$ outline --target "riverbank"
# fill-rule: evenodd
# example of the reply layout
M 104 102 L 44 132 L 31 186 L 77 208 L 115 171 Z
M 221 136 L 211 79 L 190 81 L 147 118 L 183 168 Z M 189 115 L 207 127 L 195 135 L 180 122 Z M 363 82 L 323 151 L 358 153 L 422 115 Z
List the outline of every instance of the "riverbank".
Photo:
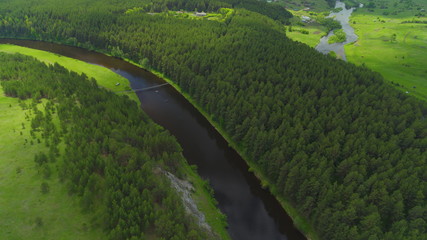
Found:
M 2 44 L 0 47 L 0 51 L 11 53 L 20 53 L 26 55 L 32 56 L 48 64 L 52 64 L 56 62 L 72 71 L 76 70 L 80 73 L 83 73 L 90 77 L 94 77 L 100 85 L 110 90 L 115 91 L 122 89 L 130 89 L 130 84 L 129 80 L 115 73 L 104 67 L 91 64 L 78 60 L 53 53 L 20 46 L 6 44 Z M 218 209 L 216 206 L 216 201 L 212 195 L 212 191 L 208 183 L 195 173 L 194 167 L 190 167 L 189 165 L 182 166 L 182 167 L 188 181 L 192 183 L 194 187 L 193 198 L 199 208 L 206 216 L 206 221 L 214 231 L 211 231 L 221 239 L 227 240 L 231 239 L 226 229 L 227 225 L 226 218 Z M 133 92 L 130 93 L 131 98 L 140 103 L 138 96 Z M 116 82 L 120 82 L 120 86 L 116 86 Z
M 266 215 L 265 221 L 271 221 L 271 219 L 267 219 L 274 217 L 275 221 L 279 221 L 275 223 L 281 223 L 281 226 L 289 226 L 285 228 L 289 230 L 282 229 L 281 231 L 286 231 L 293 230 L 291 231 L 296 233 L 292 233 L 296 240 L 297 239 L 302 239 L 302 235 L 292 227 L 291 226 L 293 225 L 292 221 L 291 223 L 289 218 L 284 222 L 282 216 L 286 218 L 288 217 L 284 210 L 284 205 L 283 200 L 281 204 L 271 195 L 269 191 L 262 190 L 263 193 L 260 194 L 263 196 L 258 195 L 261 193 L 257 193 L 253 196 L 254 192 L 251 191 L 256 190 L 256 192 L 260 191 L 255 189 L 260 189 L 261 191 L 260 185 L 262 185 L 258 182 L 252 182 L 256 180 L 255 176 L 253 174 L 249 174 L 247 171 L 248 168 L 246 164 L 243 165 L 244 159 L 239 159 L 238 162 L 242 161 L 242 165 L 241 167 L 246 169 L 242 169 L 238 171 L 244 171 L 244 175 L 250 175 L 250 177 L 249 178 L 253 180 L 249 180 L 247 179 L 243 181 L 250 181 L 251 183 L 250 190 L 252 193 L 245 198 L 243 199 L 253 199 L 249 201 L 251 202 L 254 201 L 261 205 L 253 210 L 260 211 L 268 211 L 268 218 Z M 231 145 L 231 140 L 230 138 L 226 136 L 226 134 L 217 127 L 216 128 L 216 132 L 222 134 L 222 136 L 220 142 L 224 142 L 225 143 L 224 139 L 228 139 L 228 145 Z M 208 119 L 207 114 L 198 107 L 199 110 L 194 109 L 195 113 L 197 110 L 197 115 L 201 116 L 203 116 L 199 114 L 202 113 L 204 116 L 201 118 Z M 190 101 L 189 102 L 190 99 L 188 95 L 184 94 L 185 96 L 183 96 L 189 100 L 186 100 L 186 105 L 190 106 L 191 106 L 191 105 L 196 106 L 196 104 L 192 101 Z M 241 174 L 239 172 L 235 172 L 232 177 L 232 179 L 236 177 L 238 178 L 234 180 L 237 180 L 238 182 L 242 181 L 241 177 L 238 177 Z M 214 220 L 221 224 L 221 222 L 225 223 L 224 218 L 225 217 L 218 216 L 220 217 L 215 217 Z M 158 95 L 158 94 L 162 95 L 163 90 L 160 90 L 160 93 L 155 93 L 155 92 L 144 94 L 144 96 L 149 96 L 153 95 L 153 97 Z M 240 221 L 236 223 L 236 218 L 234 218 L 233 223 L 240 225 L 244 218 L 240 219 L 243 213 L 239 213 L 239 217 Z M 206 199 L 212 199 L 210 195 L 206 195 L 205 193 L 205 200 L 201 201 L 206 203 Z M 256 202 L 260 200 L 261 199 L 255 199 L 260 197 L 262 197 L 263 201 L 267 201 L 269 202 L 264 202 L 263 204 L 262 206 L 262 202 Z M 131 68 L 127 68 L 129 71 L 130 69 L 132 73 L 133 74 L 138 74 L 135 69 L 133 70 L 132 71 Z M 211 119 L 209 125 L 210 129 L 214 124 L 214 126 L 216 126 Z M 274 226 L 274 222 L 271 222 L 268 226 L 272 228 L 276 228 Z M 114 65 L 109 64 L 108 66 L 113 66 L 116 64 L 121 65 L 121 63 L 114 61 Z M 166 103 L 166 105 L 157 106 L 162 108 L 164 107 L 169 108 L 166 106 L 170 105 Z M 231 150 L 227 150 L 227 152 L 232 151 L 236 156 L 238 159 L 236 152 Z M 245 193 L 245 189 L 242 193 L 243 195 L 237 195 L 240 196 L 246 196 L 245 194 L 249 193 Z M 280 219 L 277 219 L 278 215 L 277 217 L 278 212 L 280 212 Z M 202 185 L 204 184 L 206 187 L 206 183 L 205 181 L 201 181 Z M 268 208 L 271 210 L 266 209 L 265 210 L 266 206 L 265 204 L 269 204 Z M 159 76 L 164 77 L 163 75 L 157 72 L 158 77 Z M 239 201 L 244 200 L 239 197 L 237 200 Z M 303 224 L 299 224 L 301 230 L 305 228 L 300 226 Z M 181 98 L 182 94 L 177 94 L 177 96 L 180 96 L 179 99 Z M 244 205 L 248 205 L 246 206 L 253 205 L 249 203 L 247 204 L 245 203 Z M 163 99 L 158 99 L 162 102 L 166 101 Z M 262 228 L 258 231 L 264 232 L 263 228 Z M 205 192 L 212 192 L 208 190 L 210 189 L 206 189 Z M 226 170 L 230 167 L 224 166 Z M 102 63 L 100 62 L 96 64 L 102 65 Z M 171 83 L 172 83 L 170 79 L 166 79 Z M 128 72 L 127 74 L 125 69 L 126 77 L 129 73 Z M 235 206 L 239 208 L 240 208 L 241 204 L 238 205 L 240 206 Z M 276 209 L 272 211 L 274 212 L 269 212 L 273 209 L 270 208 Z M 225 161 L 229 161 L 233 159 L 228 159 Z M 241 186 L 245 188 L 250 186 Z M 229 196 L 233 199 L 234 199 L 234 196 Z M 268 235 L 272 233 L 265 232 Z M 234 229 L 236 228 L 230 227 L 230 229 Z M 80 54 L 85 54 L 82 52 L 80 52 Z M 213 127 L 212 130 L 208 130 L 213 132 Z M 46 47 L 42 47 L 43 50 Z M 91 56 L 95 58 L 95 55 Z M 176 84 L 174 88 L 177 88 Z M 231 205 L 227 205 L 225 206 L 230 206 L 231 208 Z M 267 214 L 267 212 L 266 212 L 262 214 Z M 195 126 L 199 123 L 193 123 L 196 124 Z M 245 209 L 240 209 L 243 210 L 248 208 L 243 208 Z M 187 146 L 187 150 L 188 148 L 190 146 Z M 207 214 L 207 218 L 208 216 L 210 214 Z M 274 216 L 270 215 L 272 214 L 276 216 Z M 308 231 L 303 231 L 306 232 L 310 232 Z M 261 236 L 265 236 L 263 235 L 258 235 Z M 259 212 L 258 214 L 255 214 L 258 216 Z M 245 233 L 247 232 L 249 231 L 245 231 Z M 282 232 L 282 234 L 284 233 L 286 232 Z M 276 234 L 272 234 L 272 236 L 274 235 Z M 191 102 L 193 103 L 190 105 Z M 224 159 L 225 160 L 220 160 L 222 161 L 226 160 Z M 233 210 L 232 213 L 234 214 Z M 128 62 L 130 62 L 129 59 Z M 205 123 L 208 124 L 208 122 Z M 200 156 L 200 157 L 204 158 L 201 156 Z M 223 182 L 222 179 L 221 182 Z M 296 219 L 295 216 L 294 219 Z M 250 224 L 249 221 L 248 224 Z M 219 134 L 217 135 L 220 136 Z M 252 198 L 255 197 L 257 198 Z M 245 226 L 247 225 L 242 225 Z M 276 231 L 278 230 L 273 230 Z
M 210 226 L 214 233 L 219 235 L 219 239 L 226 240 L 231 240 L 231 238 L 226 230 L 227 226 L 227 218 L 217 207 L 217 202 L 213 196 L 213 191 L 211 187 L 208 182 L 203 180 L 197 173 L 194 166 L 186 165 L 184 169 L 187 179 L 192 185 L 195 188 L 191 196 L 195 202 L 200 212 L 204 214 L 206 223 Z
M 324 54 L 328 54 L 331 52 L 335 52 L 338 58 L 347 61 L 346 54 L 344 47 L 346 45 L 354 42 L 359 38 L 355 33 L 354 29 L 350 26 L 349 21 L 351 15 L 356 8 L 347 9 L 345 2 L 336 1 L 335 8 L 336 11 L 333 10 L 328 17 L 336 20 L 341 24 L 342 28 L 336 31 L 341 31 L 344 39 L 339 41 L 333 40 L 339 38 L 334 34 L 337 32 L 333 31 L 329 32 L 327 36 L 321 38 L 319 44 L 314 48 L 318 51 Z
M 52 64 L 57 63 L 68 69 L 68 70 L 87 75 L 90 78 L 94 78 L 100 86 L 115 92 L 130 90 L 131 89 L 129 81 L 125 78 L 103 67 L 86 63 L 75 59 L 44 51 L 8 44 L 0 44 L 0 52 L 11 53 L 9 54 L 18 53 L 25 55 L 34 57 L 39 60 L 47 64 Z M 129 92 L 120 94 L 125 94 L 135 101 L 140 104 L 139 100 L 137 96 L 134 92 Z
M 319 23 L 318 18 L 323 18 L 329 13 L 321 12 L 306 11 L 302 10 L 296 11 L 288 9 L 294 16 L 291 20 L 291 25 L 286 27 L 286 36 L 291 39 L 305 44 L 311 47 L 315 48 L 319 43 L 321 38 L 328 34 L 327 28 Z M 302 18 L 307 18 L 311 19 L 306 22 L 302 22 Z
M 184 171 L 186 175 L 187 179 L 194 187 L 194 192 L 192 196 L 198 206 L 200 211 L 204 213 L 206 218 L 206 221 L 215 233 L 223 240 L 231 240 L 231 239 L 226 229 L 227 227 L 227 218 L 216 206 L 217 202 L 213 196 L 213 191 L 207 182 L 200 177 L 194 167 L 188 165 L 184 167 Z M 182 94 L 182 91 L 178 90 L 176 84 L 159 72 L 151 69 L 146 69 L 138 63 L 126 58 L 120 58 L 127 62 L 152 73 L 160 78 L 164 80 L 175 88 L 178 92 Z M 111 57 L 116 57 L 107 52 L 100 49 L 94 50 Z M 188 101 L 188 97 L 183 95 Z M 195 106 L 193 102 L 191 103 Z
M 174 82 L 169 78 L 162 73 L 156 70 L 150 69 L 149 71 L 167 82 L 200 112 L 204 117 L 216 130 L 228 143 L 228 145 L 234 149 L 245 161 L 248 166 L 248 171 L 252 172 L 258 179 L 263 188 L 268 188 L 282 207 L 286 212 L 293 220 L 295 227 L 299 230 L 310 240 L 318 240 L 320 239 L 314 230 L 311 223 L 306 219 L 287 201 L 283 198 L 279 197 L 278 191 L 275 188 L 267 179 L 262 173 L 260 169 L 255 164 L 248 160 L 249 158 L 244 153 L 243 149 L 235 142 L 232 139 L 219 125 L 218 123 L 214 121 L 210 115 L 204 110 L 202 108 L 196 101 L 192 99 L 190 95 L 182 90 L 181 87 Z M 129 59 L 124 59 L 133 64 L 142 68 L 142 66 L 136 63 Z

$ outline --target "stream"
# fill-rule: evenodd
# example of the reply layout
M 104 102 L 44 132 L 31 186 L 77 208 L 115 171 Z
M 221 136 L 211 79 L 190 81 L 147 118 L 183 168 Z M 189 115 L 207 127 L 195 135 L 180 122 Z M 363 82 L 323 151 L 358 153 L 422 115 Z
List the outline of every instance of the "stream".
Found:
M 328 41 L 331 36 L 334 35 L 333 31 L 330 31 L 327 36 L 322 37 L 319 44 L 314 48 L 318 51 L 324 54 L 328 54 L 329 52 L 334 51 L 342 60 L 347 61 L 344 48 L 344 45 L 357 41 L 358 37 L 355 33 L 353 28 L 349 25 L 349 19 L 355 8 L 346 9 L 344 2 L 336 1 L 335 8 L 342 8 L 341 12 L 334 13 L 336 12 L 330 12 L 329 18 L 333 18 L 342 24 L 342 28 L 346 35 L 346 41 L 339 43 L 328 44 Z
M 227 217 L 229 235 L 236 240 L 302 240 L 306 238 L 294 227 L 293 222 L 275 198 L 269 191 L 262 188 L 259 180 L 248 170 L 248 166 L 235 150 L 228 146 L 227 142 L 203 116 L 199 111 L 169 84 L 162 87 L 137 93 L 141 103 L 141 108 L 158 124 L 169 130 L 177 139 L 183 149 L 183 153 L 188 162 L 197 166 L 199 175 L 204 179 L 208 179 L 214 191 L 218 206 Z M 131 84 L 132 89 L 139 89 L 164 84 L 164 80 L 159 78 L 151 73 L 127 62 L 113 57 L 80 48 L 38 41 L 7 39 L 0 39 L 0 43 L 8 43 L 51 52 L 105 67 L 128 79 Z

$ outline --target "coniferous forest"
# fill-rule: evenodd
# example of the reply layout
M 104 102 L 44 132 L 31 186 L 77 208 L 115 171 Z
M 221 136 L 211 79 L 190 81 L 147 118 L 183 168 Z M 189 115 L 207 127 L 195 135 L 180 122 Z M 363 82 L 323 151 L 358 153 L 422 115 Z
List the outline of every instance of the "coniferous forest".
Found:
M 6 96 L 32 100 L 28 104 L 24 103 L 24 108 L 30 108 L 33 116 L 31 120 L 31 133 L 35 140 L 40 134 L 49 151 L 40 151 L 34 158 L 37 167 L 43 172 L 50 172 L 52 167 L 59 166 L 60 177 L 70 193 L 81 197 L 82 208 L 85 212 L 100 209 L 94 223 L 106 230 L 109 239 L 144 239 L 149 235 L 157 236 L 162 239 L 206 239 L 215 237 L 199 227 L 193 218 L 185 212 L 182 202 L 175 191 L 171 189 L 170 183 L 161 171 L 165 170 L 182 177 L 184 161 L 182 150 L 174 138 L 156 125 L 142 112 L 134 101 L 125 96 L 118 96 L 113 93 L 98 87 L 94 79 L 89 80 L 85 75 L 80 75 L 69 71 L 57 64 L 48 66 L 30 57 L 1 53 L 0 81 Z M 55 124 L 55 117 L 60 119 L 59 124 Z M 60 154 L 63 143 L 66 149 Z M 42 99 L 48 100 L 41 104 Z
M 186 93 L 231 137 L 246 160 L 258 169 L 276 193 L 291 203 L 314 227 L 321 239 L 415 239 L 427 239 L 427 121 L 427 104 L 396 90 L 384 81 L 381 75 L 368 69 L 325 56 L 302 44 L 288 40 L 282 25 L 288 15 L 270 15 L 263 12 L 266 3 L 253 1 L 194 1 L 92 0 L 64 1 L 59 7 L 54 0 L 24 1 L 2 1 L 0 3 L 0 33 L 2 37 L 25 38 L 64 43 L 102 51 L 143 64 L 147 68 L 162 72 Z M 168 141 L 169 137 L 132 119 L 141 117 L 137 110 L 110 116 L 107 106 L 90 105 L 91 100 L 85 95 L 78 98 L 81 104 L 88 103 L 89 113 L 85 109 L 71 108 L 79 114 L 88 114 L 92 111 L 106 111 L 105 118 L 110 120 L 86 129 L 101 139 L 105 133 L 126 142 L 126 149 L 116 145 L 115 141 L 105 143 L 100 140 L 93 149 L 90 143 L 79 148 L 73 145 L 78 138 L 88 142 L 85 134 L 70 137 L 67 143 L 75 151 L 81 151 L 82 156 L 92 156 L 93 165 L 87 170 L 80 168 L 77 160 L 70 160 L 70 172 L 66 172 L 74 184 L 71 189 L 85 195 L 85 187 L 90 178 L 89 172 L 99 171 L 99 162 L 92 150 L 113 151 L 118 156 L 132 156 L 141 140 L 139 135 L 129 137 L 127 133 L 138 133 Z M 197 10 L 216 11 L 221 7 L 234 7 L 235 11 L 223 21 L 200 19 L 182 19 L 166 13 L 167 10 L 192 10 L 197 3 Z M 103 167 L 110 170 L 103 173 L 113 178 L 126 175 L 127 168 L 135 165 L 118 162 Z M 34 94 L 24 88 L 18 88 L 12 84 L 3 86 L 10 95 L 29 97 Z M 111 206 L 115 206 L 113 198 L 128 199 L 132 187 L 111 194 Z M 155 156 L 165 151 L 170 155 L 180 151 L 172 142 L 171 149 L 146 148 Z M 119 119 L 124 126 L 106 133 L 103 124 L 118 124 Z M 76 118 L 73 112 L 64 112 L 63 120 Z M 120 227 L 120 214 L 109 224 Z M 83 179 L 73 176 L 72 169 L 88 172 L 79 174 Z M 125 186 L 112 184 L 108 191 L 115 191 Z M 105 93 L 99 90 L 94 96 L 105 100 Z M 50 96 L 52 90 L 39 90 L 41 95 Z M 130 177 L 121 179 L 131 185 L 134 178 Z M 159 190 L 157 202 L 166 193 Z M 125 125 L 133 122 L 137 128 L 128 132 L 132 125 Z M 137 157 L 134 161 L 151 162 Z M 81 119 L 79 124 L 92 124 Z M 156 208 L 152 205 L 140 211 Z M 119 98 L 113 105 L 120 106 Z M 77 85 L 68 88 L 82 88 Z M 127 12 L 135 8 L 141 10 Z

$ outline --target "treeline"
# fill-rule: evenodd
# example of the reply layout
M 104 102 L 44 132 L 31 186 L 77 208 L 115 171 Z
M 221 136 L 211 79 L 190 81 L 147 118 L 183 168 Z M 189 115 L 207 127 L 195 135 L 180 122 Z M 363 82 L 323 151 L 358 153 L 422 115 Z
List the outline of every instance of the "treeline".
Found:
M 70 193 L 80 196 L 82 206 L 85 211 L 100 209 L 101 213 L 93 224 L 104 226 L 110 240 L 131 239 L 145 239 L 156 236 L 160 239 L 206 239 L 215 237 L 199 227 L 193 217 L 186 214 L 181 200 L 172 188 L 166 177 L 157 169 L 164 169 L 182 177 L 184 161 L 182 154 L 182 150 L 175 139 L 152 122 L 139 108 L 135 102 L 124 96 L 119 96 L 98 87 L 94 79 L 90 80 L 85 76 L 70 72 L 57 64 L 48 66 L 29 57 L 1 53 L 0 81 L 6 95 L 23 99 L 32 99 L 28 106 L 32 111 L 31 134 L 34 138 L 43 139 L 49 150 L 35 155 L 35 162 L 43 173 L 49 173 L 51 168 L 59 166 L 59 176 L 66 184 Z M 59 148 L 61 142 L 65 144 L 65 151 L 61 154 Z M 39 104 L 42 98 L 48 99 L 47 103 Z M 60 124 L 55 124 L 56 115 L 60 119 Z
M 334 8 L 336 4 L 336 0 L 325 0 L 329 6 L 330 8 Z
M 329 32 L 336 29 L 342 29 L 342 26 L 340 22 L 332 18 L 327 18 L 322 15 L 316 17 L 316 21 L 320 24 L 326 27 L 327 28 L 327 32 Z
M 5 36 L 59 41 L 102 50 L 139 62 L 143 60 L 150 67 L 166 74 L 197 102 L 232 138 L 250 163 L 255 165 L 264 174 L 276 193 L 287 200 L 304 216 L 308 218 L 322 239 L 427 239 L 427 152 L 426 104 L 387 85 L 380 75 L 366 69 L 325 56 L 302 44 L 286 39 L 283 27 L 269 18 L 242 9 L 237 11 L 228 24 L 211 21 L 193 21 L 143 13 L 126 15 L 118 11 L 127 1 L 102 7 L 80 9 L 68 0 L 63 3 L 67 8 L 42 1 L 37 7 L 24 10 L 18 5 L 10 6 L 0 5 L 0 15 L 13 20 L 0 25 L 0 32 Z
M 139 5 L 141 6 L 143 10 L 153 12 L 161 12 L 169 10 L 176 10 L 198 11 L 213 12 L 217 11 L 221 8 L 241 8 L 245 9 L 262 14 L 280 22 L 285 23 L 289 23 L 289 19 L 292 18 L 292 14 L 288 11 L 282 6 L 274 4 L 270 4 L 264 1 L 256 0 L 152 0 L 147 3 L 142 0 Z
M 232 5 L 233 8 L 243 8 L 253 12 L 256 12 L 262 14 L 280 22 L 288 24 L 289 23 L 289 19 L 293 17 L 293 15 L 282 6 L 275 4 L 271 4 L 264 1 L 256 0 L 222 0 Z
M 179 10 L 194 11 L 198 11 L 213 12 L 217 11 L 221 8 L 229 8 L 232 6 L 227 3 L 222 1 L 206 0 L 153 0 L 148 4 L 144 6 L 146 6 L 145 10 L 149 10 L 151 12 L 160 12 L 169 10 L 173 10 L 177 11 Z
M 406 20 L 408 21 L 403 21 L 401 22 L 402 24 L 413 23 L 427 24 L 427 21 L 415 20 Z

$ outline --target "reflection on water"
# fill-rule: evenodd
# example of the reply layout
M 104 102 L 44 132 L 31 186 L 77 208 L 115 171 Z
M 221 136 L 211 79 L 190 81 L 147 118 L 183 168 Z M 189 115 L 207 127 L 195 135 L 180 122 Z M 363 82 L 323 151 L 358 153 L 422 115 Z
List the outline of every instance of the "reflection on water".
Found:
M 232 238 L 236 240 L 301 240 L 306 238 L 293 226 L 292 221 L 274 197 L 266 190 L 262 188 L 258 179 L 248 171 L 248 167 L 244 160 L 232 149 L 224 139 L 196 109 L 180 94 L 169 85 L 159 88 L 137 93 L 141 103 L 141 108 L 157 123 L 167 129 L 176 137 L 183 149 L 183 154 L 190 164 L 197 165 L 199 174 L 210 182 L 214 190 L 215 197 L 219 203 L 219 208 L 227 217 L 229 226 L 228 230 Z M 163 80 L 148 72 L 122 60 L 84 49 L 43 42 L 6 39 L 0 39 L 0 43 L 9 43 L 33 48 L 48 51 L 108 68 L 129 80 L 133 89 L 138 89 L 163 84 Z

